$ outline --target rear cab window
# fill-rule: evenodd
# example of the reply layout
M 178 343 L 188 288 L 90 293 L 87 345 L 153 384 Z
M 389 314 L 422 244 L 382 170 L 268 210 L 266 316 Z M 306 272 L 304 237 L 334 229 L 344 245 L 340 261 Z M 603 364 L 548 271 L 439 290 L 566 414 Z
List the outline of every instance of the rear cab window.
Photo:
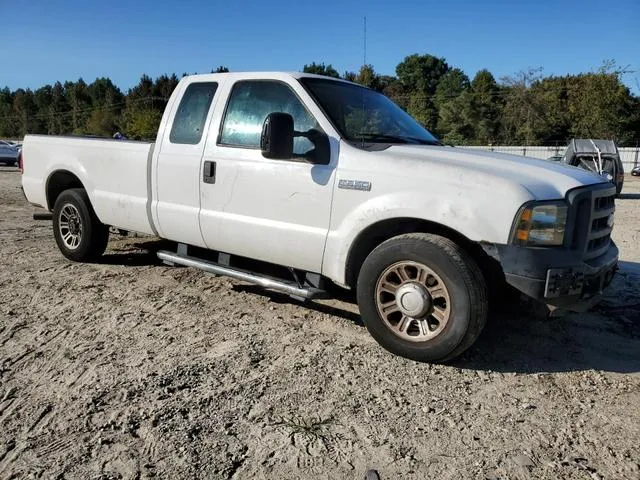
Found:
M 186 89 L 183 95 L 175 115 L 169 138 L 170 142 L 174 144 L 185 144 L 196 145 L 201 141 L 209 109 L 218 87 L 218 82 L 199 82 L 190 84 Z

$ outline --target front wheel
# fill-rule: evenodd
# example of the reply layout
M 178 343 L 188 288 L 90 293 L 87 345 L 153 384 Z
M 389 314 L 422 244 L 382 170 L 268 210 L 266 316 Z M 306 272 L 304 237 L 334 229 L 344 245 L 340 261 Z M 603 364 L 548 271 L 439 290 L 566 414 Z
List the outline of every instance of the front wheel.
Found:
M 109 233 L 108 227 L 100 222 L 95 213 L 85 190 L 77 188 L 66 190 L 59 195 L 55 203 L 53 211 L 53 222 L 54 236 L 59 249 L 66 258 L 78 262 L 90 262 L 94 261 L 103 254 L 107 246 Z
M 379 245 L 366 259 L 360 271 L 357 288 L 357 298 L 362 318 L 371 335 L 385 348 L 395 354 L 418 361 L 433 362 L 442 362 L 458 356 L 476 340 L 486 322 L 488 306 L 486 284 L 479 267 L 465 251 L 449 239 L 432 234 L 414 233 L 395 237 Z

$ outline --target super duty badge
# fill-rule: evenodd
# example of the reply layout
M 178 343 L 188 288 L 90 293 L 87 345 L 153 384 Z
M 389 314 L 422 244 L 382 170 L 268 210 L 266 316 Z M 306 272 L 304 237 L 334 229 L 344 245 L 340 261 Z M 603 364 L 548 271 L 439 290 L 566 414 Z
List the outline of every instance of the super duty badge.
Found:
M 345 189 L 357 190 L 362 191 L 371 191 L 371 182 L 367 181 L 353 180 L 340 179 L 339 181 L 338 188 Z

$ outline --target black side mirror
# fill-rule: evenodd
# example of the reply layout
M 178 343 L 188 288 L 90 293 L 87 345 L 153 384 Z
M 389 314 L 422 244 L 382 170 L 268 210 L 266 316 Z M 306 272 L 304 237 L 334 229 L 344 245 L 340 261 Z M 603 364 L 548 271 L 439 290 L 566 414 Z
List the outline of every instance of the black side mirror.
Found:
M 260 145 L 264 157 L 274 159 L 289 159 L 293 157 L 294 122 L 293 117 L 289 114 L 281 112 L 275 112 L 269 114 L 265 119 L 262 130 Z

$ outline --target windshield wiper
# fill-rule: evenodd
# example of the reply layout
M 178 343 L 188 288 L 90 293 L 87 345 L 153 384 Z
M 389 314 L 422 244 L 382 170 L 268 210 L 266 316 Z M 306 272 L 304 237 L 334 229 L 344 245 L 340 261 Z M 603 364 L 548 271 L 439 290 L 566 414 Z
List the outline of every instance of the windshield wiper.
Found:
M 389 135 L 389 134 L 361 132 L 354 136 L 354 140 L 355 140 L 386 141 L 393 143 L 402 143 L 406 144 L 411 143 L 415 143 L 423 145 L 443 145 L 441 142 L 433 140 L 422 139 L 414 137 L 409 136 Z

